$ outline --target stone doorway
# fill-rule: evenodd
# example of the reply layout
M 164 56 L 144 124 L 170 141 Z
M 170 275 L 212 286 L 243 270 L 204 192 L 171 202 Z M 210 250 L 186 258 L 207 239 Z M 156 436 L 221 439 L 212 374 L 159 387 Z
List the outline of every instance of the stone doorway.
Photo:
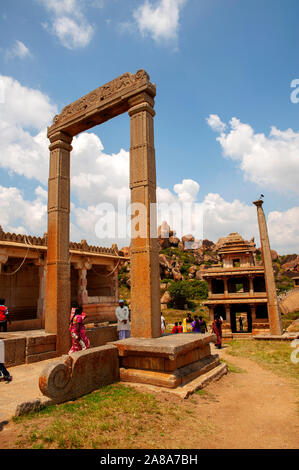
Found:
M 239 304 L 231 306 L 230 313 L 231 329 L 232 333 L 252 333 L 252 318 L 250 306 L 246 304 Z
M 156 211 L 156 174 L 154 140 L 154 98 L 156 94 L 156 86 L 150 82 L 150 78 L 144 70 L 139 70 L 134 74 L 126 73 L 112 81 L 96 89 L 64 108 L 60 114 L 55 116 L 52 124 L 48 129 L 50 157 L 48 192 L 48 239 L 45 326 L 46 332 L 57 334 L 57 354 L 65 354 L 69 348 L 68 322 L 70 310 L 71 288 L 71 276 L 69 251 L 70 211 L 70 173 L 72 142 L 74 136 L 124 113 L 128 113 L 130 117 L 130 181 L 132 216 L 132 233 L 136 233 L 136 226 L 139 225 L 139 235 L 131 238 L 130 256 L 131 260 L 131 333 L 134 338 L 156 338 L 161 335 L 160 314 L 160 290 Z M 138 216 L 138 224 L 133 220 Z

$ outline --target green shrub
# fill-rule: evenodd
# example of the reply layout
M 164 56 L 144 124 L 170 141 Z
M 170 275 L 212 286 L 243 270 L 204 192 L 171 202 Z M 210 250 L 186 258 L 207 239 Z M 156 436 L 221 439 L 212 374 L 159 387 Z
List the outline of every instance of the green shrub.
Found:
M 205 281 L 195 280 L 181 280 L 183 281 L 171 282 L 168 288 L 171 298 L 171 302 L 172 306 L 176 308 L 183 309 L 185 304 L 190 308 L 194 307 L 194 302 L 191 301 L 197 299 L 197 300 L 206 299 L 208 296 L 208 286 Z

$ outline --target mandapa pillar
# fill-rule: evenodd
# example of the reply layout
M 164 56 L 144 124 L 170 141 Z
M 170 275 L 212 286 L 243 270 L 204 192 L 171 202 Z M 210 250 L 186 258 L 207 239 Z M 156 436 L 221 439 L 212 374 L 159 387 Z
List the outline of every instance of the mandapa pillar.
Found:
M 265 216 L 262 206 L 264 201 L 260 200 L 252 202 L 257 208 L 257 213 L 260 236 L 262 253 L 264 265 L 266 288 L 268 300 L 268 311 L 270 327 L 270 331 L 272 335 L 282 335 L 283 331 L 281 317 L 277 297 L 276 288 L 273 269 L 269 238 Z
M 45 332 L 56 333 L 56 350 L 59 355 L 67 353 L 70 345 L 70 340 L 68 328 L 69 324 L 70 306 L 70 271 L 69 238 L 70 198 L 70 157 L 72 137 L 63 132 L 57 132 L 47 137 L 49 137 L 51 143 L 49 147 L 50 151 L 50 161 L 48 187 L 48 236 L 46 296 L 45 321 Z
M 155 113 L 153 108 L 154 104 L 153 98 L 146 93 L 142 93 L 131 100 L 129 110 L 131 133 L 130 162 L 131 217 L 131 245 L 130 250 L 131 272 L 131 336 L 138 338 L 155 338 L 161 336 L 160 287 L 160 278 L 157 233 L 156 198 L 156 174 L 154 140 L 154 124 L 153 120 Z

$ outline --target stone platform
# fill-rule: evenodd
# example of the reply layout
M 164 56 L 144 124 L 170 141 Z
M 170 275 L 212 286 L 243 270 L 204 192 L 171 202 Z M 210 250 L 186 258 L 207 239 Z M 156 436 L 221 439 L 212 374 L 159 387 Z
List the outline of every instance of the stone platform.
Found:
M 272 334 L 259 335 L 253 336 L 253 339 L 258 340 L 262 340 L 281 341 L 292 341 L 299 338 L 299 332 L 294 332 L 290 333 L 285 333 L 281 335 L 270 335 Z
M 221 363 L 218 355 L 212 355 L 211 350 L 210 343 L 215 342 L 216 338 L 215 334 L 184 333 L 186 334 L 166 335 L 156 338 L 131 338 L 114 342 L 112 343 L 118 348 L 118 352 L 120 363 L 120 380 L 127 382 L 148 384 L 161 387 L 172 388 L 183 386 L 189 382 L 215 368 Z

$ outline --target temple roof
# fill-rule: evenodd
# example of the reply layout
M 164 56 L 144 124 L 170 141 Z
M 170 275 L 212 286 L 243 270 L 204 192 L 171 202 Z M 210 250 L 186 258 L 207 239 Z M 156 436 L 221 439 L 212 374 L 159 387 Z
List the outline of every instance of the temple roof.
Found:
M 218 254 L 235 253 L 251 252 L 255 251 L 255 246 L 254 239 L 250 240 L 250 242 L 244 240 L 240 234 L 236 232 L 232 232 L 226 237 L 220 238 L 217 243 L 218 247 Z

